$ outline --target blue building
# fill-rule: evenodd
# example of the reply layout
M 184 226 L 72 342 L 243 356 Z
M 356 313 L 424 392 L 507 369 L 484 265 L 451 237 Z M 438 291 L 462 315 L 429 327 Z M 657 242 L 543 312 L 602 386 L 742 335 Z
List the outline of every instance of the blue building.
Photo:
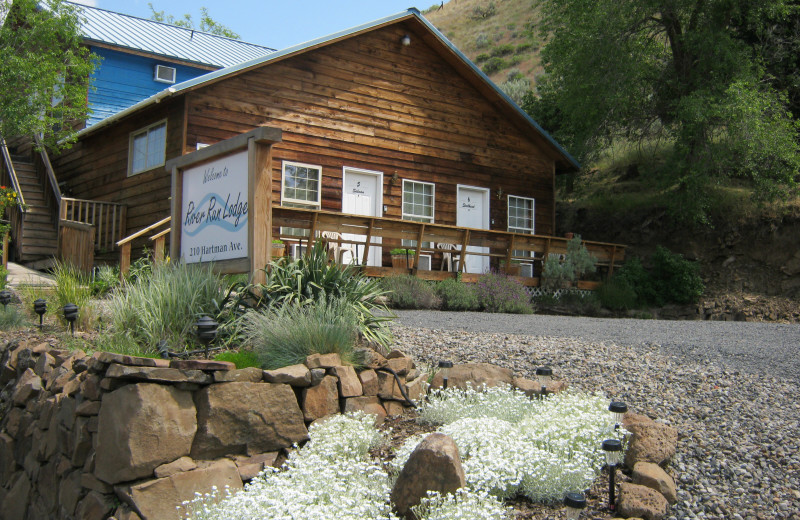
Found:
M 274 49 L 241 41 L 88 6 L 72 4 L 81 9 L 84 20 L 82 26 L 85 42 L 101 60 L 93 76 L 88 99 L 92 113 L 85 124 L 90 126 L 133 105 L 174 84 L 184 82 L 212 71 L 238 64 L 272 53 Z

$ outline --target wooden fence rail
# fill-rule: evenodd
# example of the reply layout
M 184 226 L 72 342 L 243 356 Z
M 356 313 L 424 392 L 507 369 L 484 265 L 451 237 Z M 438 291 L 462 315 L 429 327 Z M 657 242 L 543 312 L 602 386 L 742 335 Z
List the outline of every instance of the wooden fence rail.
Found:
M 83 272 L 90 272 L 94 264 L 95 238 L 96 229 L 93 225 L 75 221 L 62 219 L 59 224 L 58 251 L 59 258 L 63 261 L 73 265 Z
M 127 207 L 123 204 L 108 202 L 62 197 L 60 208 L 60 220 L 74 221 L 94 226 L 96 231 L 95 250 L 99 252 L 109 252 L 113 250 L 117 241 L 125 236 L 126 214 Z
M 116 242 L 116 244 L 120 249 L 120 278 L 124 277 L 129 272 L 131 259 L 131 244 L 135 239 L 164 226 L 171 222 L 171 217 L 167 217 L 147 227 Z M 156 234 L 153 239 L 163 238 L 166 234 L 163 231 Z M 163 254 L 163 242 L 161 242 L 162 256 Z

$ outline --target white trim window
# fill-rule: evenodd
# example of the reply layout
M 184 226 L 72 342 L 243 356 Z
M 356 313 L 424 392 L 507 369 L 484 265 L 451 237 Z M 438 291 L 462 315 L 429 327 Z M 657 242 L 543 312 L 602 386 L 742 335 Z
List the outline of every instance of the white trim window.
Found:
M 535 199 L 524 197 L 508 195 L 508 224 L 507 231 L 524 234 L 535 234 Z M 532 251 L 523 251 L 515 250 L 512 254 L 515 256 L 533 256 Z
M 432 223 L 434 222 L 435 200 L 435 185 L 432 183 L 403 179 L 402 204 L 402 219 L 407 220 Z M 403 240 L 403 247 L 416 247 L 416 241 L 412 240 Z M 428 242 L 422 244 L 423 248 L 430 248 L 431 244 Z
M 310 207 L 314 209 L 321 209 L 321 176 L 322 170 L 321 166 L 298 163 L 283 160 L 282 167 L 282 180 L 281 205 L 291 207 Z
M 167 132 L 167 120 L 162 120 L 130 134 L 129 155 L 129 176 L 130 176 L 165 165 L 166 138 Z

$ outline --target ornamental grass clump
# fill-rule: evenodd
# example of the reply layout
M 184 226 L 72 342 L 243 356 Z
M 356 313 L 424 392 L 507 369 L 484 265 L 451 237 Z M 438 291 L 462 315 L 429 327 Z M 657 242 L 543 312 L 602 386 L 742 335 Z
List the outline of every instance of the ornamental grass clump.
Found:
M 536 502 L 556 503 L 568 492 L 585 490 L 598 475 L 605 459 L 599 447 L 605 438 L 623 438 L 627 433 L 624 429 L 614 430 L 610 425 L 607 400 L 602 395 L 567 392 L 551 395 L 543 399 L 528 399 L 521 391 L 508 387 L 494 387 L 481 392 L 471 388 L 466 390 L 450 389 L 433 393 L 420 410 L 421 420 L 431 424 L 441 424 L 439 431 L 452 437 L 459 448 L 468 488 L 503 499 L 522 494 Z M 396 472 L 402 467 L 422 437 L 407 439 L 391 464 Z
M 520 283 L 503 274 L 492 272 L 488 272 L 480 277 L 475 288 L 480 306 L 487 312 L 523 314 L 529 314 L 533 312 L 530 297 Z
M 359 325 L 358 315 L 351 305 L 344 299 L 328 300 L 321 298 L 315 302 L 306 304 L 295 301 L 283 306 L 274 306 L 263 310 L 247 312 L 244 317 L 243 329 L 246 337 L 262 367 L 268 371 L 304 362 L 307 356 L 316 353 L 320 354 L 337 353 L 345 364 L 351 364 L 353 360 L 353 349 L 358 339 Z

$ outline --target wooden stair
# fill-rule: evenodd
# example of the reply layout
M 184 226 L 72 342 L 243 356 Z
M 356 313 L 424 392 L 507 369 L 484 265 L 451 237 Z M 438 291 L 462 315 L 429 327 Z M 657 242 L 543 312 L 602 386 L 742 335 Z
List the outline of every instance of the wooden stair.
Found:
M 16 155 L 11 155 L 14 166 L 27 207 L 22 219 L 22 236 L 16 245 L 17 260 L 24 265 L 40 267 L 51 262 L 57 254 L 58 238 L 56 209 L 48 207 L 46 201 L 45 187 L 41 181 L 34 164 L 27 158 Z

